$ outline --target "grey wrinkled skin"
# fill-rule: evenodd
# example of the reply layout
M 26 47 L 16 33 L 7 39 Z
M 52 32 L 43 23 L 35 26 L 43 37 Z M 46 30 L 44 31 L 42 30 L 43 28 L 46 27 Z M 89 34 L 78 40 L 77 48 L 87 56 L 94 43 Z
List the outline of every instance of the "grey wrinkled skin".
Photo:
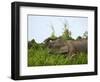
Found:
M 48 41 L 47 46 L 49 49 L 49 53 L 54 54 L 62 54 L 71 55 L 81 52 L 87 52 L 87 49 L 88 45 L 87 47 L 88 44 L 86 39 L 76 40 L 67 40 L 65 41 L 61 39 L 55 39 L 57 40 L 52 40 Z

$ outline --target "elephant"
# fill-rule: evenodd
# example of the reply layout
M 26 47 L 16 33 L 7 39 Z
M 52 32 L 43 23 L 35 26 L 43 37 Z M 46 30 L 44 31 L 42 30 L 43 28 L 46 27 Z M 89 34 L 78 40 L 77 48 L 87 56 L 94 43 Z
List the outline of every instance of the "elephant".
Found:
M 58 39 L 54 39 L 56 40 L 52 40 L 48 41 L 47 46 L 49 49 L 49 53 L 54 54 L 52 53 L 57 54 L 62 54 L 71 55 L 81 52 L 86 52 L 87 53 L 88 42 L 87 39 L 73 40 L 66 40 Z

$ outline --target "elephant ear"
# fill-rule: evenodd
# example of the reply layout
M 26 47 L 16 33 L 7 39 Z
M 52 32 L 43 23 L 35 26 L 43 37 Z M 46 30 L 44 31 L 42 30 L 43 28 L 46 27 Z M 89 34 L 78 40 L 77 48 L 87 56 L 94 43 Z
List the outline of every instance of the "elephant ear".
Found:
M 62 53 L 68 53 L 69 49 L 68 51 L 68 46 L 65 46 L 61 47 L 59 51 Z

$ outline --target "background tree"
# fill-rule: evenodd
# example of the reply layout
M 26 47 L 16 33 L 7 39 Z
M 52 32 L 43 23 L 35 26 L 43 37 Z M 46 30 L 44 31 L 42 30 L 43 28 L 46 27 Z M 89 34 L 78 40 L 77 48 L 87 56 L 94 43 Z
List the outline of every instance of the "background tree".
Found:
M 83 38 L 87 39 L 88 37 L 88 32 L 86 30 L 83 34 Z
M 39 45 L 41 44 L 35 43 L 37 42 L 33 39 L 30 41 L 28 41 L 28 49 L 32 48 L 35 49 L 39 48 Z
M 68 26 L 65 22 L 64 24 L 64 32 L 63 32 L 61 37 L 65 40 L 69 40 L 73 39 L 71 36 L 71 32 L 68 28 Z
M 75 39 L 78 40 L 83 39 L 81 38 L 83 37 L 79 36 Z
M 30 41 L 28 41 L 28 46 L 29 50 L 34 44 L 36 44 L 35 40 L 33 39 Z

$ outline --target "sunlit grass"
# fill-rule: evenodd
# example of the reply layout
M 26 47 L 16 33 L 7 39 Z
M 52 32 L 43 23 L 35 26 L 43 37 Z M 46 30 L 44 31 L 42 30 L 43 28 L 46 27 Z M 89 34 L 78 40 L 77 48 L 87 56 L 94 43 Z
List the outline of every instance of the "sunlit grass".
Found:
M 46 48 L 39 47 L 38 49 L 32 48 L 28 49 L 28 66 L 43 66 L 58 65 L 68 65 L 83 64 L 87 64 L 88 62 L 87 54 L 85 53 L 80 53 L 74 56 L 75 57 L 69 57 L 71 56 L 67 57 L 65 55 L 59 54 L 50 54 L 48 53 L 48 49 Z

